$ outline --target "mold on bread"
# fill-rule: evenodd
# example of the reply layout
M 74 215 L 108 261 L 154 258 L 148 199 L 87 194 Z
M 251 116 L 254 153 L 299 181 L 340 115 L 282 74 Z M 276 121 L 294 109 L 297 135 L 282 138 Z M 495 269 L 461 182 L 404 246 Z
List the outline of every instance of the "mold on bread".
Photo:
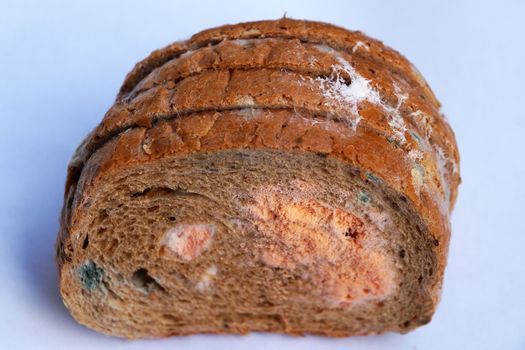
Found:
M 408 331 L 429 322 L 439 301 L 450 236 L 449 220 L 460 180 L 458 151 L 452 130 L 440 112 L 439 103 L 418 71 L 400 54 L 364 34 L 321 23 L 286 19 L 246 23 L 211 29 L 152 53 L 129 73 L 114 104 L 97 127 L 80 144 L 69 165 L 56 256 L 60 274 L 60 289 L 65 305 L 77 321 L 102 333 L 129 338 L 158 337 L 199 333 L 247 333 L 253 331 L 346 336 Z

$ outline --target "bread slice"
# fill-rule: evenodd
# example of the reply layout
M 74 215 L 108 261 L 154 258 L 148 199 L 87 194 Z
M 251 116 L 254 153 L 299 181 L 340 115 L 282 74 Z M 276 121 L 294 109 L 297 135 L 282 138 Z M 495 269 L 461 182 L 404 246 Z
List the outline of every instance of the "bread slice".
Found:
M 286 19 L 223 27 L 211 30 L 152 54 L 128 75 L 117 101 L 101 123 L 80 145 L 69 167 L 57 249 L 61 291 L 65 305 L 79 322 L 103 333 L 130 338 L 153 337 L 199 333 L 244 333 L 255 331 L 345 336 L 407 331 L 430 321 L 439 299 L 450 235 L 449 218 L 459 185 L 458 153 L 453 134 L 439 112 L 439 105 L 421 78 L 416 84 L 409 63 L 397 53 L 362 35 L 324 24 Z M 373 44 L 339 53 L 318 43 L 348 48 L 350 38 Z

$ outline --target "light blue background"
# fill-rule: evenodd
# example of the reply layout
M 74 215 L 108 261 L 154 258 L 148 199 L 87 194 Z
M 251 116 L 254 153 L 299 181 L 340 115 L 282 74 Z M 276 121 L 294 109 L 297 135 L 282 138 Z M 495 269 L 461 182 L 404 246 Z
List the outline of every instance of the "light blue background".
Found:
M 525 134 L 524 116 L 525 2 L 497 1 L 275 1 L 271 0 L 234 2 L 222 1 L 92 1 L 0 1 L 0 348 L 71 349 L 89 348 L 108 349 L 212 348 L 235 349 L 277 348 L 312 349 L 324 348 L 381 349 L 525 349 Z M 281 17 L 286 10 L 289 17 L 322 20 L 365 32 L 384 41 L 407 56 L 426 77 L 443 105 L 443 109 L 456 133 L 460 150 L 463 182 L 453 219 L 453 235 L 441 304 L 432 322 L 408 335 L 389 335 L 335 340 L 316 337 L 295 338 L 276 335 L 259 334 L 248 336 L 195 336 L 175 339 L 131 342 L 103 336 L 76 324 L 68 314 L 58 297 L 53 251 L 67 161 L 82 137 L 96 125 L 110 105 L 125 75 L 132 66 L 152 50 L 206 28 L 227 23 Z

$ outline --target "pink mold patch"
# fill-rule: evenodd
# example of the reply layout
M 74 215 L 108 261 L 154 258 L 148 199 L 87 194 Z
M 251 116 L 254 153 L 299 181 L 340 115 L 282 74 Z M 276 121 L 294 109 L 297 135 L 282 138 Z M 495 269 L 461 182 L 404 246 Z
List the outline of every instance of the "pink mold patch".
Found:
M 163 243 L 171 251 L 177 254 L 181 258 L 186 261 L 191 261 L 197 257 L 211 245 L 213 235 L 215 234 L 215 226 L 208 224 L 178 224 L 166 232 L 165 238 Z
M 395 286 L 395 275 L 393 265 L 384 248 L 386 244 L 377 227 L 366 223 L 349 211 L 334 207 L 315 199 L 311 191 L 307 191 L 299 186 L 296 191 L 292 191 L 270 187 L 262 189 L 255 194 L 255 204 L 247 207 L 254 219 L 254 223 L 260 233 L 265 236 L 265 244 L 258 246 L 260 261 L 269 266 L 290 269 L 307 267 L 309 277 L 318 287 L 319 297 L 334 306 L 346 307 L 372 299 L 383 299 L 391 293 Z

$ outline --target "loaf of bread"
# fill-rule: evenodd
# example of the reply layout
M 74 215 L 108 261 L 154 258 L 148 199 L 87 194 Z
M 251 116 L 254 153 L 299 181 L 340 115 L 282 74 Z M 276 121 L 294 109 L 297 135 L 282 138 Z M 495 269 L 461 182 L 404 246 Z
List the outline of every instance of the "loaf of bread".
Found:
M 431 320 L 440 295 L 450 236 L 449 218 L 460 182 L 459 157 L 454 135 L 431 89 L 417 70 L 401 54 L 362 34 L 327 24 L 286 19 L 228 25 L 204 31 L 153 53 L 130 71 L 112 107 L 77 149 L 69 165 L 56 252 L 63 302 L 77 321 L 102 333 L 129 338 L 154 337 L 200 333 L 244 333 L 255 331 L 346 336 L 408 331 Z

